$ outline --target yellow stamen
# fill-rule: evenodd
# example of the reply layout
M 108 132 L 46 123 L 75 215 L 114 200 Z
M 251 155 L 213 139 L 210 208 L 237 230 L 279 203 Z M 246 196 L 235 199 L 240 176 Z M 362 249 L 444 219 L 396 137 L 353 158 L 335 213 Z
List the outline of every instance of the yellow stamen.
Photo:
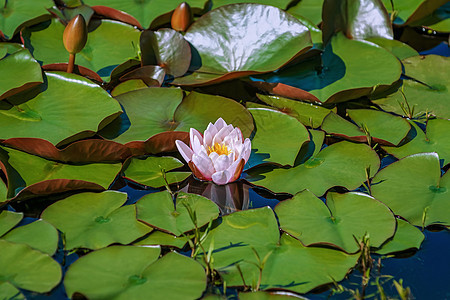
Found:
M 208 148 L 208 155 L 213 152 L 216 152 L 219 156 L 222 155 L 228 155 L 231 153 L 231 149 L 230 151 L 225 144 L 222 144 L 216 143 L 211 147 L 210 145 Z

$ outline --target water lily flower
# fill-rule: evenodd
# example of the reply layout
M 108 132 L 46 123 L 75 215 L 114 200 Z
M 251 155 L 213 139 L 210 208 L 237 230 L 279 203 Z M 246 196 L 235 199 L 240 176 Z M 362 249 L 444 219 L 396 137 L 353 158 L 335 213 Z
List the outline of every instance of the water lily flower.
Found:
M 176 140 L 176 146 L 183 157 L 196 177 L 201 180 L 213 181 L 215 184 L 223 185 L 238 179 L 251 153 L 251 141 L 247 138 L 244 140 L 240 129 L 227 124 L 221 117 L 214 124 L 210 123 L 209 124 L 203 135 L 194 128 L 190 128 L 190 147 L 180 140 Z

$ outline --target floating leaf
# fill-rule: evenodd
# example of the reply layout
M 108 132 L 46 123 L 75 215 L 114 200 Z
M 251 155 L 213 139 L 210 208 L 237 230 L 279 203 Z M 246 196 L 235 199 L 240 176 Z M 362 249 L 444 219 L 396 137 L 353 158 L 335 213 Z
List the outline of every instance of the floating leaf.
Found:
M 401 219 L 397 219 L 397 228 L 394 237 L 382 246 L 379 250 L 375 251 L 377 254 L 384 255 L 391 253 L 404 251 L 415 248 L 419 249 L 425 237 L 423 233 L 417 228 L 413 226 L 407 222 Z
M 19 31 L 21 27 L 32 24 L 38 23 L 50 18 L 50 15 L 46 9 L 51 7 L 55 4 L 50 0 L 7 0 L 0 10 L 0 37 L 2 32 L 7 39 L 11 39 L 15 33 Z
M 397 18 L 396 17 L 395 23 L 401 24 L 405 25 L 413 23 L 418 20 L 422 19 L 424 17 L 429 15 L 438 8 L 443 5 L 448 1 L 446 0 L 386 0 L 382 0 L 385 6 L 390 13 L 395 13 Z
M 0 237 L 7 233 L 9 231 L 13 228 L 21 221 L 23 217 L 23 213 L 19 213 L 3 210 L 0 214 Z
M 309 131 L 295 118 L 278 111 L 261 108 L 248 109 L 253 117 L 256 127 L 256 133 L 252 140 L 252 148 L 257 151 L 252 155 L 261 155 L 265 158 L 267 154 L 270 156 L 263 161 L 277 163 L 283 165 L 293 165 L 296 157 L 300 149 L 304 143 L 309 141 Z
M 339 32 L 343 32 L 347 38 L 363 40 L 367 38 L 377 37 L 393 39 L 393 32 L 389 16 L 385 8 L 380 0 L 325 0 L 324 2 L 322 15 L 323 19 L 322 28 L 324 45 L 328 42 L 335 33 Z
M 311 21 L 315 24 L 318 25 L 322 20 L 322 9 L 324 0 L 302 0 L 296 5 L 288 9 L 287 12 L 288 12 L 295 16 L 301 16 L 306 18 Z
M 10 231 L 5 235 L 0 237 L 0 239 L 6 240 L 10 242 L 28 244 L 32 249 L 38 250 L 51 256 L 55 253 L 58 245 L 58 232 L 53 226 L 46 222 L 42 220 L 37 220 L 29 224 L 18 227 Z
M 162 192 L 145 195 L 136 204 L 138 215 L 138 219 L 152 226 L 162 230 L 176 235 L 180 235 L 197 227 L 199 228 L 218 217 L 219 213 L 218 207 L 207 198 L 194 194 L 190 194 L 182 192 L 178 193 L 175 204 L 170 193 L 166 191 Z M 194 215 L 190 215 L 190 211 L 195 214 L 195 219 L 192 219 Z
M 378 37 L 374 37 L 370 38 L 367 38 L 366 40 L 373 43 L 378 45 L 389 51 L 394 55 L 400 60 L 419 55 L 419 53 L 410 46 L 397 40 L 390 39 Z
M 303 125 L 308 126 L 315 128 L 319 127 L 322 123 L 324 118 L 332 111 L 336 111 L 336 109 L 331 110 L 315 104 L 292 100 L 286 98 L 275 96 L 258 95 L 258 98 L 262 101 L 281 110 L 282 111 L 298 119 Z
M 26 300 L 25 296 L 21 293 L 19 289 L 17 289 L 14 285 L 7 281 L 5 282 L 0 283 L 0 295 L 6 299 L 25 300 Z
M 157 245 L 175 247 L 179 249 L 182 249 L 186 244 L 189 241 L 190 237 L 188 236 L 177 236 L 157 230 L 154 230 L 149 236 L 133 244 L 138 246 L 153 245 Z
M 121 164 L 109 164 L 103 163 L 78 165 L 66 164 L 60 162 L 48 160 L 16 150 L 0 147 L 0 159 L 6 172 L 8 180 L 8 196 L 13 197 L 23 193 L 27 190 L 32 194 L 34 189 L 38 190 L 38 195 L 46 195 L 54 193 L 63 192 L 74 189 L 84 189 L 96 187 L 98 189 L 107 189 L 121 169 Z
M 2 255 L 0 257 L 0 278 L 4 281 L 8 282 L 16 288 L 42 293 L 48 292 L 58 284 L 62 275 L 61 266 L 49 256 L 39 251 L 35 250 L 24 244 L 18 244 L 10 242 L 4 240 L 0 240 L 0 251 Z M 3 298 L 3 292 L 5 291 L 5 287 L 0 285 L 0 290 Z M 11 291 L 11 285 L 6 289 Z
M 76 139 L 91 136 L 109 119 L 121 113 L 120 105 L 105 91 L 97 85 L 81 76 L 59 72 L 46 72 L 47 84 L 40 85 L 40 92 L 30 100 L 17 105 L 6 105 L 0 109 L 0 127 L 3 129 L 0 134 L 0 139 L 24 137 L 42 138 L 56 145 L 60 145 Z
M 291 295 L 284 293 L 286 292 L 280 293 L 272 293 L 260 291 L 255 291 L 257 292 L 239 292 L 239 299 L 242 300 L 281 300 L 292 299 L 290 300 L 298 299 L 298 295 Z
M 294 194 L 303 190 L 308 189 L 317 196 L 321 196 L 330 188 L 334 186 L 343 186 L 350 190 L 357 188 L 367 179 L 366 172 L 370 169 L 370 176 L 373 176 L 379 168 L 380 161 L 376 153 L 368 146 L 364 144 L 355 144 L 343 141 L 327 147 L 301 165 L 287 169 L 276 169 L 267 173 L 262 173 L 263 179 L 253 181 L 252 177 L 246 178 L 254 184 L 265 187 L 276 193 L 282 192 Z
M 101 193 L 83 193 L 74 195 L 59 201 L 51 205 L 45 209 L 41 216 L 46 221 L 53 225 L 65 235 L 65 249 L 70 250 L 76 248 L 100 249 L 114 243 L 128 244 L 151 231 L 149 227 L 136 220 L 136 209 L 134 205 L 121 206 L 127 201 L 127 194 L 114 191 L 106 191 Z
M 297 55 L 312 46 L 310 35 L 308 29 L 294 17 L 275 7 L 250 3 L 248 4 L 233 4 L 220 7 L 199 18 L 187 31 L 185 38 L 193 46 L 201 61 L 193 74 L 177 79 L 172 83 L 179 85 L 196 85 L 217 82 L 253 74 L 268 72 L 275 70 L 286 64 Z
M 126 178 L 141 184 L 152 187 L 161 187 L 167 184 L 171 184 L 182 181 L 192 174 L 189 172 L 169 172 L 172 170 L 182 167 L 184 164 L 177 159 L 172 157 L 148 157 L 144 159 L 136 158 L 131 158 L 130 164 L 128 166 L 124 171 L 124 175 Z
M 0 100 L 8 97 L 37 85 L 43 83 L 42 72 L 40 66 L 27 49 L 20 49 L 1 59 L 0 56 L 0 76 L 2 79 L 0 86 Z M 0 50 L 8 48 L 4 44 L 0 44 Z
M 331 192 L 327 194 L 327 200 L 326 205 L 309 191 L 303 191 L 292 198 L 279 203 L 274 209 L 279 219 L 280 225 L 283 230 L 301 241 L 303 245 L 308 246 L 315 244 L 322 244 L 334 246 L 349 253 L 354 253 L 360 250 L 360 246 L 355 240 L 362 241 L 365 235 L 369 236 L 371 246 L 378 247 L 395 234 L 396 223 L 391 211 L 384 204 L 365 194 L 359 193 L 352 193 L 340 194 Z
M 438 153 L 439 157 L 444 160 L 444 166 L 450 162 L 450 142 L 448 138 L 448 134 L 450 131 L 450 121 L 441 119 L 430 119 L 426 125 L 426 133 L 417 125 L 414 122 L 410 121 L 410 123 L 414 129 L 415 136 L 409 141 L 399 147 L 383 147 L 383 149 L 398 158 L 403 158 L 409 155 L 419 153 L 434 152 Z
M 332 103 L 346 101 L 368 95 L 372 92 L 374 87 L 383 86 L 389 86 L 400 78 L 401 72 L 401 65 L 397 58 L 389 52 L 382 48 L 369 42 L 348 39 L 341 33 L 336 34 L 330 41 L 321 56 L 316 55 L 306 61 L 291 66 L 272 74 L 256 76 L 261 78 L 268 82 L 280 82 L 291 86 L 300 88 L 310 93 L 316 97 L 322 102 Z M 367 61 L 367 57 L 376 57 L 377 59 Z
M 200 297 L 206 287 L 206 278 L 204 270 L 199 264 L 192 259 L 173 252 L 166 254 L 162 259 L 157 259 L 160 253 L 159 247 L 122 246 L 114 246 L 95 251 L 81 258 L 71 265 L 65 277 L 64 283 L 68 295 L 72 298 L 76 291 L 91 299 L 136 299 L 144 297 L 154 297 L 158 299 L 176 299 L 183 295 L 183 299 L 196 299 Z
M 420 226 L 427 226 L 433 224 L 440 224 L 448 226 L 450 223 L 450 217 L 448 213 L 450 206 L 450 198 L 448 197 L 450 186 L 449 182 L 450 178 L 449 172 L 440 177 L 441 172 L 440 169 L 439 158 L 436 153 L 423 153 L 409 156 L 398 161 L 381 170 L 372 180 L 372 195 L 377 199 L 383 202 L 390 207 L 394 214 L 402 216 L 413 225 Z
M 148 87 L 142 79 L 129 79 L 119 84 L 111 91 L 111 95 L 114 97 L 127 92 L 136 90 L 146 88 Z
M 86 45 L 81 52 L 77 55 L 75 63 L 92 70 L 98 73 L 104 80 L 108 79 L 113 69 L 125 60 L 136 56 L 139 42 L 139 31 L 131 26 L 123 23 L 109 20 L 102 20 L 94 30 L 89 32 Z M 24 30 L 22 34 L 25 44 L 28 49 L 32 49 L 33 56 L 38 60 L 46 64 L 66 62 L 68 59 L 68 54 L 63 44 L 63 32 L 65 28 L 57 19 L 53 19 L 44 29 L 40 28 L 28 28 Z
M 279 0 L 275 2 L 271 0 L 215 0 L 213 3 L 213 7 L 215 8 L 226 5 L 240 3 L 256 3 L 258 4 L 269 5 L 277 7 L 281 9 L 286 9 L 286 8 L 291 1 L 289 0 Z

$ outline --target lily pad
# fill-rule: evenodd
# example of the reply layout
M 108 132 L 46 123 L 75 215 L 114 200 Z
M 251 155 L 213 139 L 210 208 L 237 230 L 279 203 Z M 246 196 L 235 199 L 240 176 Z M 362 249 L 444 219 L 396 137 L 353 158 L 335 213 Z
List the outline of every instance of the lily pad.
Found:
M 450 131 L 450 121 L 441 119 L 430 119 L 426 125 L 426 133 L 417 125 L 414 122 L 410 121 L 410 123 L 414 129 L 415 136 L 410 140 L 398 147 L 383 147 L 384 150 L 398 158 L 403 158 L 410 155 L 418 153 L 434 152 L 438 153 L 440 159 L 444 160 L 444 166 L 450 163 L 450 142 L 448 138 L 448 134 Z
M 281 9 L 286 9 L 288 5 L 291 1 L 289 0 L 280 0 L 276 1 L 268 0 L 217 0 L 213 1 L 213 7 L 215 8 L 226 5 L 240 3 L 254 3 L 266 5 L 269 5 L 277 7 Z
M 206 198 L 195 194 L 190 194 L 182 192 L 178 193 L 175 204 L 170 193 L 166 191 L 149 194 L 141 198 L 136 204 L 138 215 L 138 219 L 150 225 L 159 229 L 173 234 L 178 236 L 184 233 L 200 227 L 217 218 L 219 214 L 218 208 L 213 202 Z M 195 215 L 190 215 L 190 211 Z
M 23 213 L 19 213 L 3 210 L 0 214 L 0 237 L 7 233 L 9 231 L 13 228 L 21 221 L 23 217 Z
M 405 25 L 410 24 L 414 26 L 415 22 L 422 19 L 424 17 L 429 15 L 441 6 L 445 4 L 447 0 L 387 0 L 382 0 L 385 6 L 390 13 L 394 13 L 395 11 L 397 17 L 395 21 L 396 24 Z
M 240 292 L 239 295 L 239 299 L 242 300 L 284 300 L 291 299 L 289 300 L 299 299 L 297 295 L 290 295 L 285 293 L 287 292 L 278 293 L 258 291 L 254 292 Z
M 53 226 L 46 222 L 42 220 L 37 220 L 29 224 L 15 228 L 4 235 L 0 237 L 0 239 L 9 241 L 10 242 L 28 244 L 32 249 L 38 250 L 51 256 L 55 253 L 58 245 L 58 239 L 59 239 L 57 230 Z
M 349 38 L 363 40 L 367 38 L 377 37 L 393 39 L 393 32 L 390 18 L 386 10 L 381 1 L 377 0 L 329 0 L 324 2 L 322 14 L 322 27 L 324 44 L 326 44 L 336 32 L 343 32 Z
M 175 247 L 179 249 L 183 248 L 189 240 L 191 238 L 188 236 L 177 236 L 157 230 L 154 230 L 149 236 L 133 244 L 138 246 L 153 245 L 157 245 Z
M 2 79 L 0 86 L 0 100 L 37 85 L 43 82 L 41 67 L 40 66 L 27 49 L 21 49 L 10 54 L 3 58 L 0 57 L 0 76 Z M 0 51 L 7 48 L 7 46 L 0 44 Z
M 160 259 L 157 259 L 160 253 L 159 247 L 126 246 L 114 246 L 95 251 L 81 258 L 71 265 L 65 277 L 64 283 L 68 295 L 72 298 L 76 291 L 91 299 L 135 299 L 153 297 L 157 299 L 176 299 L 183 295 L 183 299 L 196 299 L 200 297 L 206 287 L 206 276 L 202 266 L 190 258 L 171 252 Z
M 263 179 L 253 181 L 253 178 L 246 178 L 254 184 L 265 187 L 276 193 L 282 192 L 286 193 L 295 194 L 305 189 L 308 189 L 317 196 L 322 196 L 330 188 L 336 186 L 343 186 L 350 190 L 357 188 L 367 179 L 366 172 L 370 170 L 369 176 L 373 176 L 379 168 L 380 162 L 377 154 L 368 146 L 364 144 L 354 144 L 349 142 L 343 141 L 327 147 L 301 165 L 287 169 L 275 169 L 267 173 L 262 173 Z
M 8 282 L 16 288 L 23 289 L 40 293 L 44 293 L 48 292 L 58 284 L 62 275 L 61 266 L 49 256 L 39 251 L 35 250 L 24 244 L 20 244 L 9 242 L 4 240 L 0 240 L 0 251 L 2 254 L 0 257 L 0 278 L 4 281 Z M 11 286 L 3 286 L 0 290 L 2 296 L 5 288 L 11 292 Z
M 101 76 L 103 80 L 107 80 L 115 67 L 127 59 L 137 56 L 140 31 L 129 25 L 115 21 L 107 20 L 102 20 L 94 30 L 89 32 L 87 43 L 81 52 L 76 55 L 76 64 L 92 70 L 96 72 Z M 69 55 L 63 44 L 63 33 L 65 26 L 56 19 L 48 23 L 46 28 L 28 28 L 24 30 L 22 34 L 25 45 L 28 49 L 32 49 L 32 53 L 34 57 L 45 65 L 55 63 L 67 62 Z
M 450 208 L 450 198 L 448 197 L 450 186 L 450 173 L 448 172 L 440 177 L 441 172 L 440 168 L 439 157 L 436 153 L 422 153 L 406 157 L 390 165 L 379 172 L 372 180 L 372 195 L 377 199 L 383 202 L 390 207 L 394 214 L 402 216 L 413 225 L 418 226 L 427 226 L 433 224 L 440 224 L 446 226 L 450 226 L 450 216 L 448 212 Z
M 111 91 L 111 95 L 114 97 L 119 96 L 117 95 L 123 94 L 127 92 L 136 90 L 146 88 L 148 87 L 142 79 L 129 79 L 119 84 Z
M 400 60 L 419 55 L 419 53 L 410 46 L 397 40 L 390 39 L 378 37 L 374 37 L 370 38 L 366 38 L 367 41 L 371 42 L 380 46 L 389 51 L 394 55 Z
M 301 16 L 306 18 L 313 22 L 314 24 L 318 25 L 322 20 L 322 9 L 324 0 L 303 0 L 299 2 L 299 3 L 292 7 L 287 10 L 287 12 L 288 12 L 295 16 Z
M 0 109 L 0 125 L 3 129 L 0 134 L 0 139 L 27 137 L 41 138 L 49 141 L 55 145 L 60 145 L 81 138 L 91 136 L 111 119 L 122 112 L 118 103 L 102 88 L 81 76 L 59 72 L 46 72 L 46 84 L 39 85 L 39 93 L 26 102 L 21 98 L 21 104 L 14 105 L 6 104 Z
M 275 70 L 286 64 L 298 54 L 310 48 L 312 44 L 308 28 L 294 17 L 275 7 L 249 3 L 225 5 L 213 10 L 198 19 L 188 30 L 185 35 L 185 39 L 191 44 L 198 56 L 199 60 L 193 74 L 177 79 L 172 83 L 179 85 L 196 85 L 222 81 L 247 75 L 268 72 Z
M 132 158 L 128 166 L 124 171 L 124 175 L 126 178 L 141 184 L 152 187 L 161 187 L 167 184 L 171 184 L 182 181 L 192 174 L 189 172 L 168 172 L 181 167 L 185 164 L 175 158 L 171 157 L 148 157 L 144 159 Z
M 375 251 L 376 254 L 384 255 L 392 253 L 399 252 L 411 249 L 419 249 L 425 237 L 423 233 L 417 228 L 413 226 L 407 222 L 401 219 L 397 219 L 397 228 L 394 237 L 382 246 L 381 249 Z
M 302 89 L 310 93 L 316 97 L 322 102 L 332 103 L 346 101 L 368 95 L 372 93 L 374 87 L 383 86 L 389 86 L 400 78 L 401 72 L 401 65 L 397 58 L 388 51 L 374 44 L 364 41 L 352 40 L 345 37 L 341 32 L 332 37 L 321 56 L 316 55 L 306 61 L 287 67 L 282 70 L 272 74 L 256 76 L 268 82 L 278 82 Z M 367 57 L 376 57 L 376 60 L 367 60 Z
M 29 188 L 37 184 L 41 185 L 41 189 L 42 195 L 66 191 L 75 188 L 92 188 L 92 184 L 98 188 L 102 189 L 107 189 L 121 169 L 122 164 L 109 164 L 103 163 L 78 165 L 66 164 L 60 162 L 48 160 L 16 150 L 0 147 L 0 159 L 3 164 L 8 180 L 8 198 L 16 196 L 21 191 L 23 194 L 25 188 Z M 79 186 L 71 187 L 76 181 L 81 181 Z
M 33 23 L 37 23 L 50 18 L 50 15 L 46 9 L 46 8 L 50 8 L 55 4 L 50 0 L 9 0 L 3 4 L 0 10 L 0 31 L 7 39 L 11 39 L 15 33 L 19 31 L 21 27 Z
M 262 101 L 281 110 L 282 111 L 298 119 L 303 125 L 308 126 L 315 128 L 319 127 L 322 123 L 324 118 L 332 111 L 336 112 L 336 109 L 331 110 L 315 104 L 292 100 L 283 97 L 262 95 L 258 95 L 258 98 Z
M 281 165 L 293 165 L 296 157 L 300 149 L 304 143 L 309 141 L 309 132 L 297 119 L 281 112 L 274 110 L 260 108 L 248 109 L 253 117 L 256 127 L 256 133 L 252 140 L 252 148 L 256 150 L 255 155 L 262 155 L 263 157 L 270 156 L 263 161 L 277 163 Z
M 7 281 L 0 283 L 0 295 L 6 299 L 13 299 L 22 300 L 26 300 L 25 296 L 21 293 L 19 289 L 17 288 L 12 284 Z
M 276 206 L 275 211 L 279 219 L 280 225 L 283 230 L 301 241 L 303 245 L 308 246 L 315 244 L 331 245 L 350 253 L 354 253 L 360 251 L 360 245 L 354 240 L 361 241 L 367 234 L 370 239 L 370 246 L 379 247 L 389 238 L 393 236 L 396 228 L 396 221 L 388 207 L 368 195 L 360 193 L 352 193 L 340 194 L 331 192 L 327 194 L 327 200 L 326 204 L 307 190 L 296 195 L 291 199 L 281 202 Z
M 128 244 L 151 231 L 149 227 L 136 220 L 136 209 L 134 205 L 121 206 L 127 201 L 127 194 L 114 191 L 107 191 L 100 193 L 83 193 L 74 195 L 53 204 L 46 208 L 40 217 L 53 225 L 65 235 L 65 249 L 70 250 L 76 248 L 100 249 L 114 243 Z

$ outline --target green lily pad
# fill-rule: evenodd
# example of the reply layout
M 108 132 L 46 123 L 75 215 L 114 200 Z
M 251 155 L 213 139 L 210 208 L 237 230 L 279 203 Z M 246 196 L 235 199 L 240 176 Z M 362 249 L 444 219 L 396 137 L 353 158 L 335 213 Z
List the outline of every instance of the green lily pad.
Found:
M 132 158 L 128 166 L 124 171 L 124 176 L 131 180 L 144 185 L 152 187 L 160 187 L 167 184 L 171 184 L 182 181 L 192 174 L 189 172 L 168 172 L 174 169 L 182 167 L 184 164 L 176 158 L 170 157 L 148 157 L 144 159 Z
M 233 100 L 218 96 L 209 95 L 193 92 L 183 99 L 183 92 L 178 88 L 147 88 L 130 92 L 117 96 L 117 100 L 122 104 L 125 114 L 116 120 L 100 132 L 102 136 L 120 143 L 125 143 L 133 141 L 144 141 L 156 134 L 166 131 L 184 131 L 189 132 L 191 127 L 203 132 L 211 121 L 213 123 L 221 116 L 227 123 L 240 128 L 245 138 L 248 137 L 253 130 L 253 119 L 250 113 L 240 104 Z
M 146 88 L 148 87 L 142 79 L 131 79 L 123 82 L 119 84 L 111 91 L 111 95 L 114 97 L 119 96 L 117 95 L 123 94 L 127 92 L 136 90 Z
M 380 162 L 377 154 L 368 146 L 364 144 L 354 144 L 349 142 L 343 141 L 327 147 L 301 165 L 287 169 L 275 169 L 267 173 L 262 173 L 263 179 L 253 181 L 253 178 L 246 178 L 254 184 L 265 187 L 276 193 L 282 192 L 294 194 L 303 190 L 308 189 L 317 196 L 321 196 L 330 188 L 336 186 L 343 186 L 350 190 L 357 188 L 367 179 L 367 171 L 370 170 L 370 176 L 373 176 L 379 168 Z
M 35 250 L 24 244 L 18 244 L 10 242 L 4 240 L 0 240 L 0 251 L 2 254 L 0 257 L 0 275 L 1 281 L 8 282 L 16 288 L 23 289 L 40 293 L 44 293 L 48 292 L 58 284 L 62 275 L 61 266 L 49 256 L 39 251 Z M 6 289 L 11 291 L 11 287 L 7 285 Z M 5 285 L 0 290 L 2 293 L 5 289 Z
M 413 226 L 407 222 L 401 219 L 397 219 L 397 228 L 394 237 L 382 246 L 382 248 L 374 252 L 378 254 L 385 255 L 391 253 L 399 252 L 415 248 L 419 249 L 425 237 L 423 233 L 417 228 Z
M 315 244 L 331 245 L 350 253 L 354 253 L 360 251 L 360 245 L 354 240 L 361 241 L 366 234 L 370 237 L 370 246 L 379 247 L 389 238 L 393 236 L 396 228 L 396 221 L 388 207 L 368 195 L 360 193 L 348 193 L 344 194 L 328 193 L 326 204 L 307 190 L 296 195 L 291 199 L 281 202 L 276 206 L 275 211 L 279 219 L 280 225 L 283 230 L 301 241 L 303 245 L 308 246 Z
M 217 82 L 247 75 L 273 71 L 286 64 L 299 53 L 306 50 L 312 46 L 311 38 L 307 27 L 294 17 L 275 7 L 251 3 L 243 3 L 222 6 L 202 16 L 190 27 L 185 35 L 185 39 L 193 46 L 201 61 L 195 70 L 194 74 L 176 79 L 173 83 L 179 85 L 196 85 Z
M 436 153 L 424 153 L 408 156 L 390 165 L 379 172 L 372 180 L 372 195 L 377 199 L 383 202 L 390 207 L 394 214 L 402 216 L 413 225 L 418 226 L 427 226 L 433 224 L 441 224 L 445 226 L 450 225 L 450 216 L 448 212 L 450 208 L 449 194 L 450 184 L 450 173 L 448 172 L 441 177 L 439 158 Z
M 410 121 L 410 123 L 414 129 L 415 136 L 410 140 L 398 147 L 393 147 L 383 146 L 384 150 L 398 158 L 403 158 L 410 155 L 418 153 L 434 152 L 438 153 L 440 159 L 444 160 L 444 166 L 450 162 L 450 145 L 448 137 L 448 132 L 450 132 L 450 121 L 442 119 L 430 119 L 426 125 L 426 133 L 417 125 L 414 122 Z
M 92 6 L 105 6 L 113 8 L 127 13 L 131 15 L 136 18 L 143 28 L 148 28 L 153 20 L 157 17 L 161 15 L 169 12 L 175 9 L 181 2 L 176 1 L 158 0 L 152 0 L 134 1 L 126 2 L 119 0 L 84 0 L 83 3 Z M 192 7 L 196 7 L 203 8 L 206 0 L 188 0 L 187 3 Z
M 356 137 L 359 140 L 366 141 L 366 136 L 363 130 L 362 131 L 359 127 L 335 113 L 330 112 L 324 119 L 322 124 L 321 129 L 330 134 L 341 137 L 350 139 L 352 136 L 356 141 Z
M 190 65 L 191 59 L 191 49 L 188 42 L 184 38 L 182 34 L 172 29 L 163 28 L 157 31 L 146 31 L 142 32 L 140 39 L 141 58 L 144 65 L 158 65 L 164 68 L 167 74 L 177 77 L 184 75 L 187 71 Z
M 59 239 L 57 230 L 53 226 L 46 222 L 42 220 L 38 220 L 31 223 L 14 229 L 10 231 L 6 234 L 0 237 L 0 239 L 6 240 L 10 242 L 28 244 L 32 249 L 38 250 L 51 256 L 55 253 L 58 245 L 58 239 Z
M 256 127 L 256 133 L 252 140 L 252 148 L 256 150 L 256 155 L 263 155 L 264 158 L 267 154 L 270 156 L 263 161 L 277 163 L 281 165 L 293 165 L 296 157 L 300 149 L 304 143 L 309 141 L 309 132 L 297 119 L 281 112 L 274 110 L 260 108 L 248 109 L 253 117 Z
M 362 40 L 373 37 L 380 37 L 389 39 L 393 39 L 393 32 L 390 18 L 383 4 L 378 0 L 331 0 L 324 2 L 322 14 L 322 27 L 324 44 L 326 44 L 336 32 L 343 32 L 349 38 Z
M 92 70 L 98 73 L 104 81 L 108 79 L 113 69 L 127 59 L 137 56 L 140 32 L 136 29 L 129 25 L 115 21 L 107 20 L 102 20 L 98 27 L 94 30 L 89 32 L 87 43 L 81 52 L 76 55 L 76 64 Z M 22 35 L 24 39 L 25 46 L 30 49 L 34 57 L 45 65 L 55 63 L 67 62 L 69 55 L 63 44 L 63 32 L 65 28 L 57 19 L 53 19 L 51 22 L 46 24 L 47 28 L 28 28 L 23 31 Z
M 79 259 L 71 265 L 65 277 L 64 284 L 68 295 L 72 298 L 75 291 L 91 299 L 135 299 L 151 297 L 157 299 L 196 299 L 200 297 L 206 287 L 206 278 L 204 270 L 198 263 L 189 258 L 173 252 L 166 254 L 162 259 L 157 259 L 160 253 L 159 247 L 124 246 L 114 246 L 95 251 Z
M 420 20 L 424 17 L 429 15 L 435 11 L 436 9 L 445 4 L 447 0 L 387 0 L 382 0 L 389 13 L 395 13 L 397 18 L 396 17 L 395 23 L 405 25 L 410 24 L 413 26 L 416 21 Z M 393 8 L 391 3 L 391 2 L 393 2 Z
M 8 177 L 8 198 L 16 196 L 19 192 L 23 193 L 25 188 L 29 189 L 33 187 L 41 192 L 37 194 L 47 195 L 53 193 L 62 192 L 74 189 L 91 188 L 95 186 L 99 188 L 107 189 L 121 169 L 121 163 L 112 164 L 100 163 L 77 165 L 67 164 L 55 161 L 48 160 L 16 150 L 0 147 L 0 159 L 5 167 L 5 170 Z M 77 186 L 75 181 L 81 181 Z M 38 183 L 41 187 L 37 188 Z
M 217 218 L 219 214 L 218 206 L 208 199 L 204 197 L 194 194 L 190 194 L 182 192 L 178 193 L 175 204 L 170 193 L 166 191 L 146 195 L 139 200 L 136 204 L 138 216 L 138 219 L 150 225 L 159 229 L 173 234 L 178 236 L 184 233 L 200 227 Z M 194 216 L 189 213 L 190 210 L 195 216 L 195 220 L 191 218 Z
M 405 69 L 405 75 L 414 79 L 404 79 L 400 88 L 395 92 L 385 96 L 378 96 L 371 101 L 380 106 L 383 110 L 393 112 L 400 115 L 407 116 L 411 118 L 418 117 L 428 113 L 444 119 L 450 119 L 450 110 L 448 104 L 450 85 L 450 80 L 447 75 L 450 64 L 450 58 L 437 55 L 429 55 L 425 56 L 416 56 L 408 58 L 402 61 Z
M 331 110 L 315 104 L 305 102 L 292 100 L 290 99 L 277 96 L 258 95 L 258 98 L 262 101 L 281 110 L 282 111 L 298 119 L 303 125 L 308 126 L 315 128 L 319 127 L 322 123 L 324 118 L 332 111 L 336 112 L 336 109 Z
M 239 299 L 242 300 L 280 300 L 291 299 L 289 300 L 299 299 L 297 295 L 291 295 L 283 293 L 272 293 L 260 291 L 255 291 L 257 292 L 239 292 Z
M 368 95 L 372 93 L 374 87 L 383 86 L 389 86 L 400 78 L 401 72 L 401 65 L 397 58 L 388 51 L 374 44 L 365 41 L 351 40 L 345 37 L 342 33 L 338 33 L 337 35 L 333 36 L 321 56 L 317 55 L 304 62 L 293 65 L 275 73 L 264 75 L 256 76 L 268 82 L 277 82 L 282 83 L 305 90 L 316 97 L 322 102 L 332 103 L 346 101 Z M 377 57 L 372 60 L 367 60 L 367 57 Z
M 157 230 L 154 230 L 149 236 L 133 244 L 136 245 L 140 246 L 149 245 L 157 245 L 175 247 L 179 249 L 183 248 L 189 240 L 191 238 L 188 236 L 177 236 Z
M 0 213 L 0 237 L 7 233 L 9 231 L 13 228 L 21 221 L 23 217 L 23 213 L 19 213 L 8 211 L 5 210 Z
M 11 39 L 15 33 L 19 31 L 21 27 L 50 18 L 50 15 L 46 9 L 46 8 L 50 8 L 55 4 L 50 0 L 8 0 L 0 9 L 0 30 L 7 39 Z
M 244 3 L 254 3 L 266 5 L 269 5 L 277 7 L 281 9 L 286 9 L 288 5 L 291 1 L 289 0 L 280 0 L 276 1 L 268 0 L 214 0 L 213 3 L 213 8 L 217 8 L 217 7 L 231 4 Z
M 41 218 L 53 225 L 65 235 L 65 249 L 70 250 L 76 248 L 100 249 L 114 243 L 128 244 L 151 231 L 149 227 L 136 220 L 136 207 L 132 205 L 121 206 L 127 201 L 127 194 L 114 191 L 107 191 L 100 193 L 83 193 L 74 195 L 53 204 L 46 208 L 42 213 Z
M 4 180 L 0 180 L 0 205 L 3 201 L 4 203 L 7 199 L 7 193 L 8 189 L 6 184 L 2 181 Z
M 373 37 L 369 38 L 366 38 L 367 41 L 371 42 L 380 46 L 389 51 L 400 60 L 419 55 L 419 53 L 414 49 L 410 46 L 397 40 L 389 39 L 378 37 Z
M 40 66 L 27 49 L 21 49 L 1 59 L 0 56 L 0 76 L 2 79 L 0 86 L 0 100 L 44 82 L 43 81 L 41 68 Z M 2 49 L 7 50 L 7 46 L 0 44 L 0 51 Z
M 24 300 L 26 299 L 24 295 L 21 293 L 19 289 L 18 289 L 12 284 L 6 281 L 7 282 L 4 282 L 0 283 L 0 295 L 6 299 Z
M 3 129 L 0 134 L 0 139 L 27 137 L 41 138 L 47 140 L 56 145 L 60 145 L 77 139 L 91 136 L 111 119 L 122 112 L 119 104 L 102 88 L 81 76 L 60 72 L 46 72 L 47 83 L 39 86 L 40 92 L 25 103 L 21 97 L 21 104 L 14 105 L 6 104 L 0 108 L 0 127 Z
M 322 20 L 322 9 L 324 0 L 303 0 L 299 2 L 299 3 L 292 7 L 287 10 L 287 12 L 288 12 L 295 16 L 301 16 L 306 18 L 313 22 L 314 24 L 318 25 Z

